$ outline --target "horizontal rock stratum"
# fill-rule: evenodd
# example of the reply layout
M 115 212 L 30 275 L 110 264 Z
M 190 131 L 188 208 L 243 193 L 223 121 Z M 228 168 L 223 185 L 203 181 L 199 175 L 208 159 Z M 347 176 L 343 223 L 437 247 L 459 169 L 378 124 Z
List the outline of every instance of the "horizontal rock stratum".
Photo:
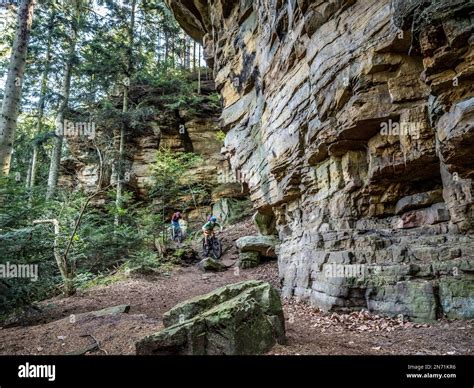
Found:
M 185 30 L 204 44 L 207 62 L 214 70 L 216 85 L 224 104 L 220 125 L 226 133 L 225 154 L 248 188 L 255 207 L 263 215 L 274 220 L 280 242 L 277 254 L 284 296 L 296 297 L 324 310 L 366 309 L 391 315 L 402 314 L 416 320 L 431 320 L 440 316 L 472 318 L 474 314 L 473 178 L 474 174 L 474 70 L 473 2 L 466 0 L 315 0 L 215 0 L 168 0 L 170 7 Z M 361 277 L 328 276 L 322 268 L 328 265 L 366 265 Z
M 158 333 L 148 336 L 136 344 L 137 354 L 146 355 L 229 355 L 258 354 L 266 352 L 276 343 L 285 343 L 285 329 L 283 312 L 279 294 L 269 283 L 252 280 L 224 286 L 204 295 L 180 303 L 164 315 L 163 321 L 166 328 Z

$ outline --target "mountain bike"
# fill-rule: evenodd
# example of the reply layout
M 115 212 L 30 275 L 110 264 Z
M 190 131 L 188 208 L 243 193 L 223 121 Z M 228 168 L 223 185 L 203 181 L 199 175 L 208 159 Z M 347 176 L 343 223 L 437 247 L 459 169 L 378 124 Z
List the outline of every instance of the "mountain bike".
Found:
M 177 226 L 172 226 L 171 229 L 171 234 L 172 240 L 181 243 L 184 241 L 184 235 L 182 230 L 181 227 Z
M 204 237 L 202 240 L 203 252 L 203 256 L 206 257 L 210 257 L 216 260 L 217 260 L 221 257 L 222 253 L 222 246 L 220 240 L 214 235 L 213 235 L 207 238 L 207 244 L 206 246 L 205 241 Z

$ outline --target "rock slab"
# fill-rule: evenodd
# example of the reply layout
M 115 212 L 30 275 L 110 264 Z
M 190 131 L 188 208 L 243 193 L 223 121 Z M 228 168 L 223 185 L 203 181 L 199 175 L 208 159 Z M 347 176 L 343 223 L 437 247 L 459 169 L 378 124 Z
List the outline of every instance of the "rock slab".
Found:
M 166 329 L 148 336 L 136 343 L 136 350 L 138 355 L 242 355 L 261 354 L 267 352 L 275 343 L 285 343 L 285 329 L 283 312 L 279 292 L 268 283 L 254 280 L 250 280 L 221 287 L 205 295 L 199 296 L 179 304 L 165 314 L 163 320 Z

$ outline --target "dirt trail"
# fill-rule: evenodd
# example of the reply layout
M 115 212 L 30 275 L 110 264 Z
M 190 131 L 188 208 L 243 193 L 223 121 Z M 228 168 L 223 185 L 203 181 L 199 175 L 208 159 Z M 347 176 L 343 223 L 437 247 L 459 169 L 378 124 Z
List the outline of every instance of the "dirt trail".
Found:
M 176 268 L 168 276 L 162 275 L 151 277 L 130 278 L 108 286 L 102 286 L 79 292 L 75 296 L 66 298 L 57 297 L 40 303 L 41 313 L 36 315 L 30 326 L 0 329 L 0 354 L 66 354 L 80 351 L 97 342 L 100 347 L 90 354 L 135 354 L 135 341 L 162 328 L 162 315 L 176 304 L 191 297 L 205 293 L 223 285 L 249 279 L 261 279 L 279 287 L 277 263 L 272 260 L 252 269 L 236 271 L 234 266 L 225 272 L 204 274 L 194 266 Z M 269 354 L 473 354 L 473 320 L 453 322 L 440 321 L 426 327 L 392 320 L 367 314 L 340 315 L 322 313 L 303 304 L 284 300 L 288 344 L 275 346 Z M 226 250 L 222 261 L 228 266 L 233 266 L 237 259 L 237 251 L 232 242 L 239 237 L 254 233 L 253 226 L 250 221 L 245 221 L 226 230 L 222 236 Z M 86 316 L 79 319 L 78 314 L 89 312 L 127 303 L 131 306 L 129 314 L 117 314 L 100 317 Z

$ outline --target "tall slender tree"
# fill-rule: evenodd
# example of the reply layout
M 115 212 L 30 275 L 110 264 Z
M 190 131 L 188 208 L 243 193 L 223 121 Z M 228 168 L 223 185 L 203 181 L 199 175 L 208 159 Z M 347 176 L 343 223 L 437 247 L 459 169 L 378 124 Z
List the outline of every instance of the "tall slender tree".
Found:
M 60 96 L 61 98 L 55 122 L 57 128 L 63 128 L 65 119 L 65 114 L 68 108 L 71 89 L 71 81 L 74 69 L 76 58 L 76 46 L 79 32 L 84 21 L 85 12 L 85 8 L 82 0 L 72 0 L 73 4 L 71 22 L 71 30 L 69 38 L 69 48 L 67 52 L 62 83 Z M 59 176 L 59 172 L 63 143 L 63 138 L 62 133 L 58 133 L 54 139 L 54 144 L 51 158 L 46 196 L 47 199 L 51 199 L 54 196 Z M 63 6 L 68 7 L 67 3 Z
M 47 43 L 44 66 L 41 78 L 40 87 L 40 96 L 38 104 L 38 114 L 36 126 L 36 135 L 39 135 L 42 131 L 44 113 L 47 88 L 47 82 L 50 70 L 51 58 L 51 51 L 53 32 L 56 15 L 55 9 L 52 10 L 48 24 L 48 32 Z M 38 142 L 34 141 L 32 154 L 27 181 L 27 187 L 30 188 L 34 187 L 36 178 L 38 154 Z
M 130 18 L 130 22 L 127 30 L 128 34 L 128 43 L 126 51 L 124 63 L 125 65 L 125 81 L 123 87 L 123 103 L 122 112 L 127 114 L 129 106 L 128 95 L 129 93 L 130 79 L 133 73 L 133 57 L 134 49 L 133 51 L 135 31 L 135 16 L 137 4 L 137 0 L 132 0 L 131 5 Z M 120 129 L 119 150 L 119 156 L 117 173 L 116 196 L 116 208 L 117 210 L 115 218 L 115 224 L 117 227 L 120 223 L 120 209 L 122 208 L 123 196 L 124 162 L 125 150 L 125 127 L 123 124 Z
M 200 94 L 201 94 L 201 64 L 200 66 L 201 60 L 201 45 L 199 45 L 198 50 L 198 68 L 197 66 L 198 72 L 198 82 L 197 93 Z
M 18 21 L 15 38 L 12 51 L 5 88 L 5 93 L 2 105 L 2 109 L 0 117 L 0 162 L 1 164 L 0 175 L 8 175 L 9 173 L 17 122 L 21 99 L 22 85 L 26 62 L 27 51 L 33 16 L 34 8 L 36 4 L 36 0 L 22 0 L 18 10 Z

